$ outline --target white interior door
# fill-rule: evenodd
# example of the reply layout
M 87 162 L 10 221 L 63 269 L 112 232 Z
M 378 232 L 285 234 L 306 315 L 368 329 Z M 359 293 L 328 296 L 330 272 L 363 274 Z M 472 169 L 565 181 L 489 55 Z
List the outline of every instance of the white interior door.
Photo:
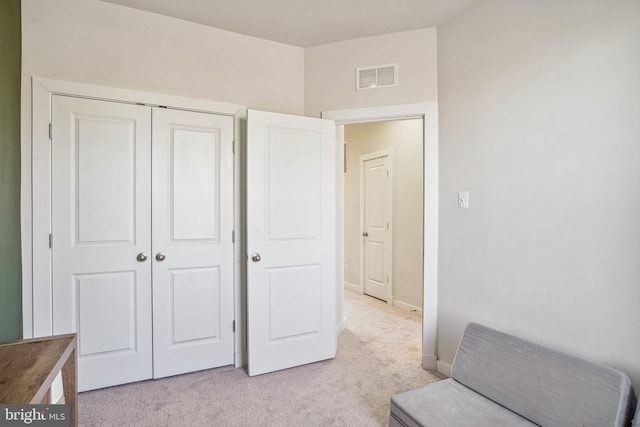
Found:
M 248 335 L 249 375 L 255 375 L 309 363 L 334 357 L 336 351 L 335 318 L 335 291 L 336 169 L 335 124 L 331 121 L 248 110 L 247 173 Z
M 362 254 L 362 273 L 365 293 L 388 302 L 392 301 L 392 253 L 391 230 L 392 196 L 391 175 L 391 162 L 389 153 L 378 152 L 361 156 L 361 208 L 363 249 Z
M 233 117 L 165 109 L 153 108 L 153 354 L 155 378 L 232 364 L 234 360 L 233 313 Z
M 150 197 L 151 111 L 148 107 L 53 95 L 52 100 L 52 138 L 53 334 L 78 332 L 78 386 L 80 391 L 152 378 L 151 308 L 151 261 L 146 258 L 150 253 L 151 222 Z

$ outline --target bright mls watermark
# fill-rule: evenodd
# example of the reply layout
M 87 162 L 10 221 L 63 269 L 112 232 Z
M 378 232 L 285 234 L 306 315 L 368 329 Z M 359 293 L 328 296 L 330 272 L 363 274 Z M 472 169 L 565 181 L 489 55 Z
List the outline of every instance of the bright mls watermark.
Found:
M 69 405 L 42 405 L 0 404 L 0 427 L 19 426 L 56 427 L 70 427 L 70 412 Z

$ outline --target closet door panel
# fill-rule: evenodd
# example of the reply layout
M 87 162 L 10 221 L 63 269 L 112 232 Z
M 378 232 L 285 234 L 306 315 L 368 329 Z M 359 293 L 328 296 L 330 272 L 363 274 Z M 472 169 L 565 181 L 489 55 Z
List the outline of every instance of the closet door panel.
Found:
M 157 108 L 153 110 L 153 247 L 154 372 L 155 378 L 232 364 L 233 360 L 233 141 L 233 117 Z
M 151 249 L 151 111 L 149 107 L 54 95 L 52 99 L 52 226 L 53 334 L 78 332 L 78 379 L 80 391 L 147 379 L 152 377 L 151 306 L 151 261 L 140 254 L 149 254 Z

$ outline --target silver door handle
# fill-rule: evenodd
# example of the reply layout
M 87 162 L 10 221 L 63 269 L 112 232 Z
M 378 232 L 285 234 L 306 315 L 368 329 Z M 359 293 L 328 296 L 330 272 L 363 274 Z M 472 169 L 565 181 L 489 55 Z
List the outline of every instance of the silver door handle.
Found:
M 362 233 L 363 238 L 364 237 L 368 237 L 368 231 L 367 233 L 366 231 Z
M 136 258 L 138 262 L 143 262 L 147 260 L 147 254 L 146 254 L 142 252 L 138 254 Z
M 156 254 L 155 259 L 158 261 L 164 261 L 166 258 L 166 254 L 162 252 L 160 252 Z
M 251 258 L 253 262 L 259 262 L 261 259 L 261 255 L 259 253 L 256 253 L 252 254 Z

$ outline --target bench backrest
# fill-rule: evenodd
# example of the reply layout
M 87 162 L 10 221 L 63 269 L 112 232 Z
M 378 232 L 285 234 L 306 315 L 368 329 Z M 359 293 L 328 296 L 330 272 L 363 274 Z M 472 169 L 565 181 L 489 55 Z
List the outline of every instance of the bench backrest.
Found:
M 584 360 L 471 322 L 466 328 L 452 367 L 452 378 L 501 405 L 542 426 L 583 426 L 588 427 L 611 426 L 629 426 L 635 399 L 629 377 L 620 371 Z

